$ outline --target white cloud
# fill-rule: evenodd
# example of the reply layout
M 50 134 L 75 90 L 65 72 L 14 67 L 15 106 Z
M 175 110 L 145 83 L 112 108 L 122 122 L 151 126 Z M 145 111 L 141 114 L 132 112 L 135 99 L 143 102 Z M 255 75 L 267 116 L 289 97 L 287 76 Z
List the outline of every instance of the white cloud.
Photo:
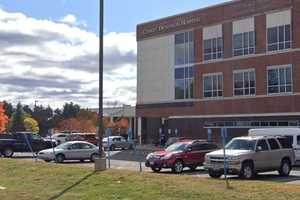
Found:
M 8 100 L 14 103 L 20 101 L 26 104 L 33 104 L 35 100 L 39 100 L 39 103 L 48 104 L 55 106 L 61 106 L 66 101 L 73 101 L 87 107 L 97 107 L 98 101 L 98 62 L 99 38 L 95 33 L 89 32 L 76 26 L 71 26 L 68 24 L 46 20 L 40 20 L 29 17 L 21 13 L 10 13 L 0 9 L 0 100 Z M 122 103 L 135 104 L 136 72 L 136 48 L 135 33 L 106 33 L 104 41 L 105 52 L 104 63 L 104 102 L 118 101 Z M 76 17 L 65 19 L 70 23 L 76 22 Z
M 80 21 L 78 21 L 76 16 L 72 14 L 69 14 L 65 16 L 59 20 L 60 22 L 70 25 L 74 26 L 78 26 L 87 27 L 87 26 L 86 22 L 82 20 Z

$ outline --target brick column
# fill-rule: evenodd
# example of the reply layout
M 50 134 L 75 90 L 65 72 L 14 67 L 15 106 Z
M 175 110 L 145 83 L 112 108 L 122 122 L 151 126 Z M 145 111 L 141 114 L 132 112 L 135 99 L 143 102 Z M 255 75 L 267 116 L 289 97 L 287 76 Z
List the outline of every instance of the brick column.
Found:
M 266 15 L 255 16 L 255 30 L 256 36 L 255 34 L 256 40 L 256 54 L 265 53 L 266 51 L 266 44 L 267 40 L 266 39 Z
M 224 58 L 228 58 L 232 57 L 232 22 L 227 22 L 223 24 L 223 36 L 224 52 Z
M 292 18 L 292 30 L 293 44 L 293 48 L 300 48 L 300 28 L 298 27 L 300 23 L 300 2 L 299 0 L 295 0 L 293 1 Z

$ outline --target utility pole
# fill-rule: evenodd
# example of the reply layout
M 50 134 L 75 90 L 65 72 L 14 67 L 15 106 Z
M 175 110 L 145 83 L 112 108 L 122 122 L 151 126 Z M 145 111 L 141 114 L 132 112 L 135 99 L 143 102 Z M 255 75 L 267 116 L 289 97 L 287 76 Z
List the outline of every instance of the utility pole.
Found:
M 98 135 L 99 141 L 99 151 L 102 158 L 104 153 L 102 150 L 102 139 L 104 131 L 103 120 L 103 51 L 104 27 L 104 0 L 100 0 L 100 4 L 99 23 L 100 30 L 99 31 L 99 113 L 98 111 L 99 117 Z
M 99 121 L 98 130 L 98 138 L 99 154 L 99 158 L 95 160 L 95 171 L 102 171 L 106 169 L 106 156 L 103 150 L 102 146 L 102 140 L 104 131 L 103 118 L 103 49 L 104 29 L 104 0 L 100 0 L 99 9 L 99 106 L 98 117 Z

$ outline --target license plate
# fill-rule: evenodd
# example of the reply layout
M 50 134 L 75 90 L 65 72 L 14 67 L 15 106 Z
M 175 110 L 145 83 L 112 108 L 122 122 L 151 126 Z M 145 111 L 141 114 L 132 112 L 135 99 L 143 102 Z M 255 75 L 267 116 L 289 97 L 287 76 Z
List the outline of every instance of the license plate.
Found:
M 154 162 L 152 161 L 148 162 L 151 164 L 149 165 L 154 165 Z

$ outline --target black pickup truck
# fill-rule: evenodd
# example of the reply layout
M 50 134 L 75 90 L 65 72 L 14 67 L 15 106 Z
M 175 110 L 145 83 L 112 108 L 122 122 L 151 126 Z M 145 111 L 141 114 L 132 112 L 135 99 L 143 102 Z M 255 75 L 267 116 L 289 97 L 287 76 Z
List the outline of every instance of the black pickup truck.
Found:
M 56 146 L 56 142 L 54 141 L 49 140 L 45 139 L 40 136 L 39 135 L 27 132 L 18 132 L 20 133 L 6 134 L 0 134 L 0 156 L 1 154 L 5 157 L 12 157 L 15 151 L 16 152 L 38 152 L 41 150 L 54 147 Z

